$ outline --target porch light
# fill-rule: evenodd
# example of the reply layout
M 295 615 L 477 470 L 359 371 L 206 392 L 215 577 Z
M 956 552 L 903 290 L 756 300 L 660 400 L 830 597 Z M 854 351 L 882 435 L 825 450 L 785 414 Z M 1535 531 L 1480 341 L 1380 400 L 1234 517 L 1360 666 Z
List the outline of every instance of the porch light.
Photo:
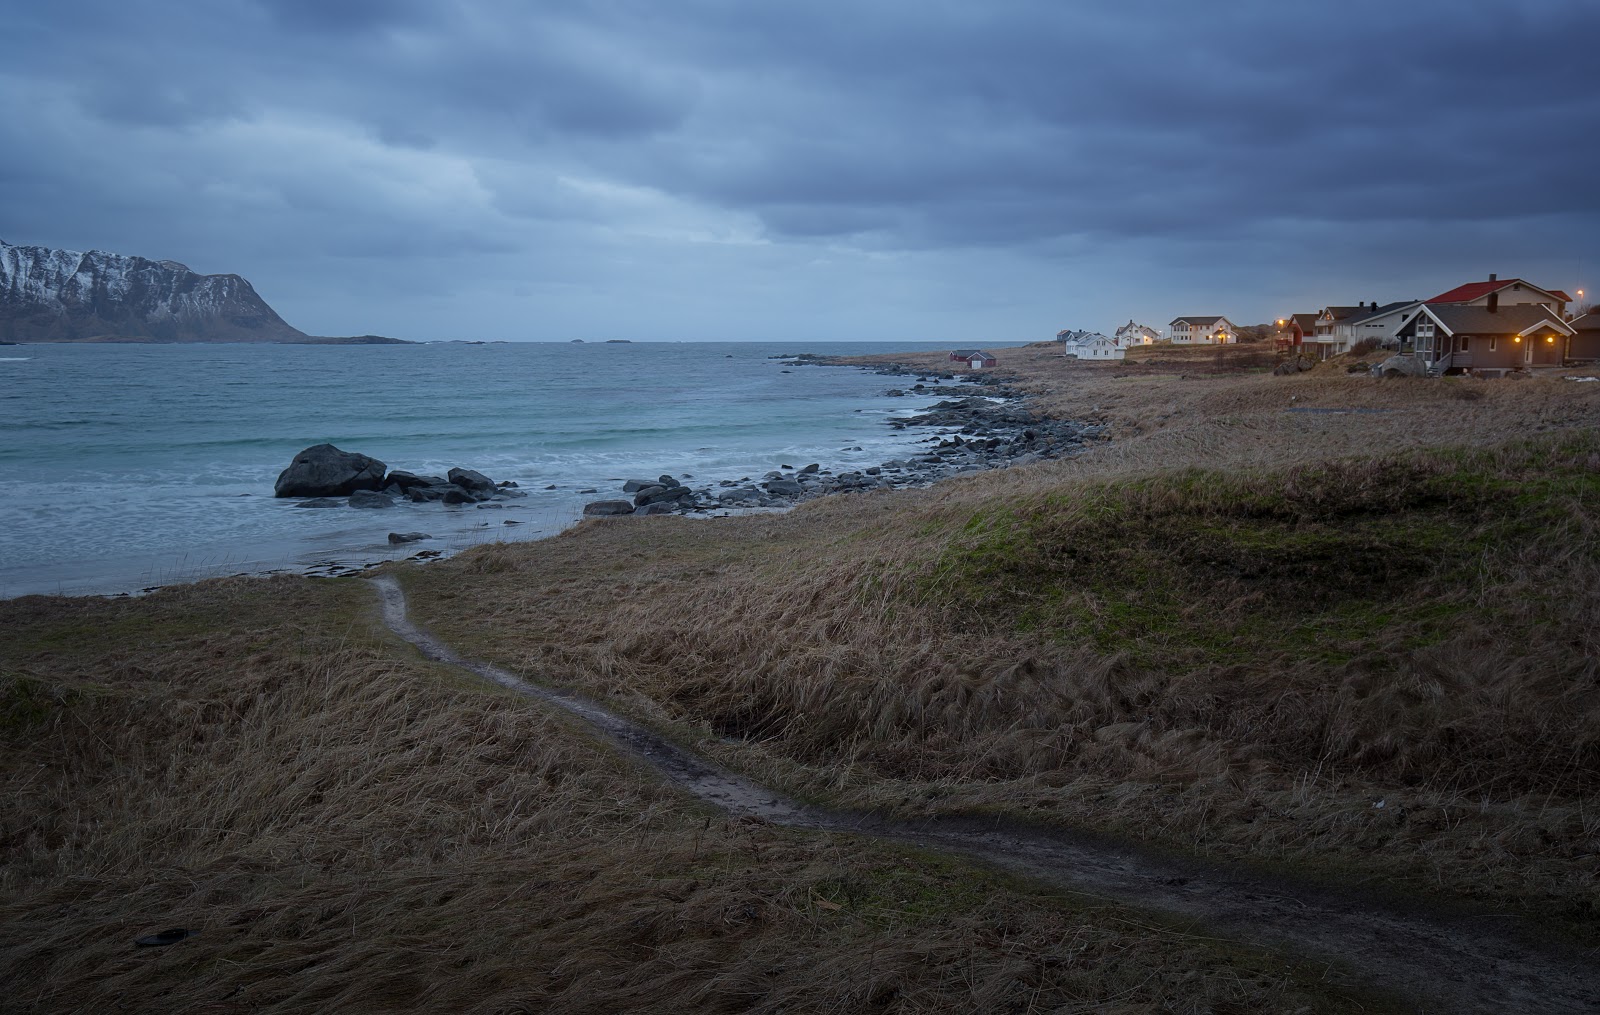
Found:
M 1514 337 L 1514 343 L 1521 343 L 1523 337 L 1519 335 Z
M 1554 335 L 1549 335 L 1551 336 L 1546 336 L 1545 340 L 1547 344 L 1553 344 L 1554 340 Z

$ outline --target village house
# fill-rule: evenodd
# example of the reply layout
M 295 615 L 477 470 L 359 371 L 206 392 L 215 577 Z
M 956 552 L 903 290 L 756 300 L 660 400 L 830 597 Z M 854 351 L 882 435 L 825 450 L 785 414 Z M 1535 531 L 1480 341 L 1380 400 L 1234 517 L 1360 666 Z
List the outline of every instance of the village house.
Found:
M 1063 350 L 1066 357 L 1084 360 L 1121 360 L 1125 358 L 1126 348 L 1119 340 L 1096 333 L 1087 333 L 1078 340 L 1066 343 Z
M 1588 313 L 1567 323 L 1574 333 L 1568 344 L 1567 359 L 1571 361 L 1590 363 L 1600 361 L 1600 314 Z
M 950 362 L 966 362 L 972 355 L 982 352 L 982 350 L 976 349 L 959 349 L 952 351 L 949 355 Z
M 1159 331 L 1137 323 L 1130 319 L 1127 324 L 1118 327 L 1112 337 L 1124 348 L 1135 345 L 1149 345 L 1161 340 L 1161 335 Z
M 1064 329 L 1056 333 L 1055 341 L 1059 343 L 1069 343 L 1081 340 L 1096 333 L 1084 330 Z
M 1171 341 L 1180 344 L 1228 344 L 1237 342 L 1237 328 L 1223 316 L 1188 316 L 1174 319 L 1169 326 Z
M 1448 304 L 1485 307 L 1492 301 L 1499 307 L 1533 304 L 1539 305 L 1552 312 L 1560 319 L 1565 319 L 1567 305 L 1573 299 L 1562 290 L 1545 290 L 1519 278 L 1499 280 L 1495 274 L 1490 274 L 1487 281 L 1467 283 L 1425 301 L 1430 305 Z
M 982 350 L 974 350 L 965 358 L 970 370 L 976 370 L 994 367 L 997 363 L 996 357 Z
M 1302 327 L 1304 344 L 1320 359 L 1349 352 L 1356 344 L 1366 339 L 1376 339 L 1380 347 L 1399 348 L 1398 332 L 1421 308 L 1422 300 L 1406 300 L 1380 305 L 1375 302 L 1350 306 L 1328 306 L 1316 315 L 1294 315 L 1296 324 Z M 1310 316 L 1314 326 L 1306 333 L 1300 319 Z
M 1492 297 L 1484 304 L 1426 304 L 1400 332 L 1399 337 L 1428 368 L 1430 373 L 1500 376 L 1512 371 L 1537 366 L 1560 366 L 1568 355 L 1575 329 L 1550 307 L 1533 302 L 1501 306 Z
M 1279 334 L 1277 345 L 1279 351 L 1293 351 L 1300 350 L 1310 342 L 1315 332 L 1317 313 L 1303 313 L 1301 314 L 1292 314 L 1287 318 L 1278 320 Z

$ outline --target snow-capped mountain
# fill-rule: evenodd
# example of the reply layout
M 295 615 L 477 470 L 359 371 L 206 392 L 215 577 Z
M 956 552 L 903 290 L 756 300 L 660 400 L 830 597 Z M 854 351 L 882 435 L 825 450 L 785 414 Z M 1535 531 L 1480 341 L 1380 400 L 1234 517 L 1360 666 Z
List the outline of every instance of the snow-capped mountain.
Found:
M 282 320 L 244 278 L 233 274 L 199 275 L 180 263 L 97 251 L 81 252 L 0 243 L 0 340 L 17 341 L 298 342 L 308 337 Z

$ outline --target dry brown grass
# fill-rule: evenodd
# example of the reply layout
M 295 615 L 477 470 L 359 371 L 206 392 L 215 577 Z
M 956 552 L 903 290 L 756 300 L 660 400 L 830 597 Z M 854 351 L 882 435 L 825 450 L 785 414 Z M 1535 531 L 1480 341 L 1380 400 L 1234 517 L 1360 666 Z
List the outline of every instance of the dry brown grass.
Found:
M 1058 898 L 981 871 L 895 847 L 721 820 L 666 791 L 558 717 L 414 658 L 409 649 L 374 635 L 370 590 L 356 582 L 213 581 L 132 601 L 25 599 L 0 604 L 0 728 L 7 807 L 0 819 L 0 983 L 7 1011 L 898 1011 L 1337 1011 L 1356 1005 L 1308 972 L 1080 900 Z M 523 560 L 495 547 L 463 559 L 455 581 L 522 575 Z M 202 931 L 170 948 L 135 949 L 133 938 L 173 925 Z M 636 566 L 615 545 L 587 574 Z
M 930 492 L 828 499 L 779 518 L 594 523 L 547 543 L 483 548 L 445 565 L 406 574 L 418 616 L 446 637 L 539 679 L 570 682 L 702 743 L 724 759 L 804 795 L 913 813 L 994 810 L 1096 827 L 1179 848 L 1427 890 L 1532 913 L 1583 935 L 1595 911 L 1600 860 L 1600 694 L 1593 617 L 1600 614 L 1595 388 L 1557 382 L 1380 382 L 1316 371 L 1303 377 L 1121 378 L 1112 370 L 1061 364 L 1058 353 L 1025 383 L 1052 391 L 1053 405 L 1103 415 L 1123 438 L 1078 460 L 949 482 Z M 1417 445 L 1481 445 L 1538 432 L 1575 436 L 1478 455 L 1410 456 Z M 1373 415 L 1285 415 L 1285 404 L 1392 409 Z M 1357 449 L 1393 453 L 1341 464 L 1329 461 Z

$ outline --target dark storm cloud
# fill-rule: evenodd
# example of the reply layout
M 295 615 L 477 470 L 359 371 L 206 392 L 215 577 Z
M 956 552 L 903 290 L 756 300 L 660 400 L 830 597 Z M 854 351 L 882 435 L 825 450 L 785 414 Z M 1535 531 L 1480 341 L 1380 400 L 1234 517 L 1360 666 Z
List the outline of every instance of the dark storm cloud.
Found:
M 226 262 L 290 264 L 305 251 L 396 263 L 460 256 L 468 273 L 551 271 L 550 245 L 564 245 L 563 278 L 588 272 L 593 285 L 636 284 L 648 274 L 624 253 L 642 237 L 676 251 L 683 269 L 729 270 L 716 245 L 768 246 L 759 270 L 782 274 L 844 252 L 934 258 L 900 270 L 992 278 L 1007 271 L 957 267 L 960 251 L 1037 266 L 1119 252 L 1214 287 L 1221 267 L 1278 271 L 1309 263 L 1311 248 L 1358 257 L 1377 236 L 1390 245 L 1371 263 L 1437 258 L 1417 237 L 1449 238 L 1457 252 L 1496 256 L 1532 229 L 1553 255 L 1592 254 L 1600 97 L 1586 51 L 1600 33 L 1600 5 L 1586 0 L 1353 0 L 1333 6 L 1264 2 L 943 0 L 750 4 L 733 0 L 593 0 L 583 3 L 219 0 L 205 5 L 90 1 L 17 10 L 0 36 L 0 143 L 6 146 L 0 234 L 16 240 L 124 246 L 169 257 L 198 247 Z

